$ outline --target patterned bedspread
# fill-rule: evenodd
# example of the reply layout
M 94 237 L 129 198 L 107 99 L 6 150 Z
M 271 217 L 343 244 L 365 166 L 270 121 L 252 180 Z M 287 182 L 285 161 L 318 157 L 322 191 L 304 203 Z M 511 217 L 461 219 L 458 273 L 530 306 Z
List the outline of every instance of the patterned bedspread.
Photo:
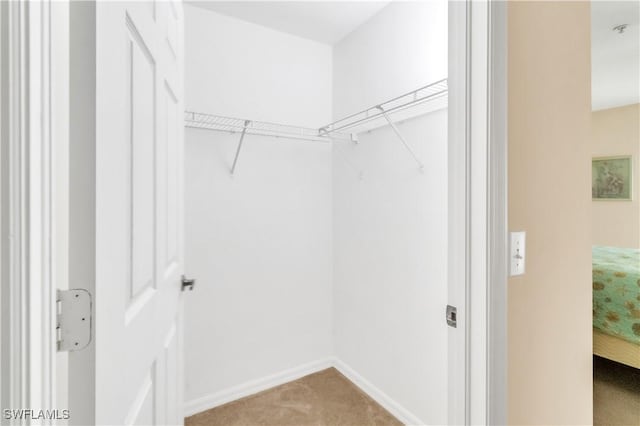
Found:
M 632 249 L 594 246 L 592 250 L 593 272 L 593 326 L 603 332 L 640 345 L 640 249 Z

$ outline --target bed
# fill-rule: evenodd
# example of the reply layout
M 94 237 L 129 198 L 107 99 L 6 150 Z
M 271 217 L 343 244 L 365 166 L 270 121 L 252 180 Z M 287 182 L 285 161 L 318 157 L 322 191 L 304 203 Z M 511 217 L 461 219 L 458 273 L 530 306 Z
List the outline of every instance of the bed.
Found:
M 593 348 L 594 354 L 640 369 L 640 249 L 634 249 L 594 246 L 592 250 L 593 270 L 592 288 L 593 292 Z

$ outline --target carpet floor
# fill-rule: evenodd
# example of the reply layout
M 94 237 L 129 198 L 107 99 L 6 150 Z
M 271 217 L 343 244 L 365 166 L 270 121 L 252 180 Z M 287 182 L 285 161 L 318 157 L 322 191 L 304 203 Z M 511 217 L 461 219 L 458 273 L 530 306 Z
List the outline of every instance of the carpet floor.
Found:
M 640 426 L 640 370 L 598 357 L 594 357 L 594 425 L 599 426 Z
M 403 424 L 399 421 L 341 374 L 333 367 L 302 378 L 250 396 L 226 404 L 192 416 L 185 419 L 185 426 L 326 426 L 398 426 Z

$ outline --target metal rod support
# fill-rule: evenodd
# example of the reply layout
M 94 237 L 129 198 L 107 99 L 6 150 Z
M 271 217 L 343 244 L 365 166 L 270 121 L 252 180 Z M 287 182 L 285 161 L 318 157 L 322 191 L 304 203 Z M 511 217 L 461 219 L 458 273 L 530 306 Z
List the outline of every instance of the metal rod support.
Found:
M 390 118 L 386 112 L 381 106 L 376 106 L 381 112 L 382 115 L 386 120 L 409 153 L 411 154 L 419 166 L 422 171 L 424 166 L 417 156 L 408 144 L 400 132 L 396 125 Z
M 244 128 L 243 128 L 237 148 L 235 156 L 231 170 L 231 174 L 233 175 L 235 170 L 244 139 L 247 129 L 248 125 L 250 124 L 250 120 L 246 120 L 244 124 Z

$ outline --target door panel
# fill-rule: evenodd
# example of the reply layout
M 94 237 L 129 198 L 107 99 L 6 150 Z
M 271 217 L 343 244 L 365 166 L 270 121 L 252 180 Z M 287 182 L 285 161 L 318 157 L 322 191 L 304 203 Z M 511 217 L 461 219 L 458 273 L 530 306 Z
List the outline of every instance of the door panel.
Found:
M 154 286 L 154 216 L 155 211 L 154 200 L 154 171 L 156 138 L 155 129 L 155 60 L 144 44 L 133 23 L 129 20 L 128 24 L 130 36 L 130 63 L 123 64 L 128 70 L 128 91 L 127 104 L 131 106 L 131 110 L 126 131 L 130 136 L 131 164 L 130 168 L 131 178 L 130 200 L 131 208 L 131 266 L 132 270 L 131 285 L 131 297 L 134 298 L 144 290 Z
M 165 403 L 158 405 L 160 424 L 177 424 L 182 422 L 182 413 L 176 404 L 171 404 L 170 401 L 177 401 L 181 394 L 177 391 L 181 382 L 179 379 L 179 371 L 173 367 L 179 361 L 178 351 L 177 326 L 174 324 L 169 331 L 164 343 L 164 352 L 163 356 L 164 364 L 162 367 L 162 382 L 160 382 L 162 390 L 159 394 L 160 401 Z
M 180 3 L 126 2 L 96 2 L 96 276 L 95 419 L 98 424 L 182 424 L 182 308 L 181 275 L 183 271 L 182 257 L 182 143 L 182 12 Z
M 180 160 L 178 142 L 180 138 L 179 116 L 180 112 L 179 103 L 168 82 L 165 82 L 164 88 L 166 121 L 166 126 L 164 152 L 166 164 L 166 175 L 163 180 L 164 186 L 162 193 L 162 199 L 166 208 L 163 212 L 164 216 L 164 242 L 162 255 L 164 270 L 162 271 L 165 276 L 171 273 L 177 267 L 179 260 L 178 252 L 180 235 L 178 231 L 179 217 L 179 206 L 176 201 L 178 199 Z
M 156 424 L 155 420 L 155 416 L 153 412 L 154 388 L 154 380 L 152 380 L 152 374 L 148 373 L 145 377 L 143 382 L 136 393 L 136 396 L 129 410 L 124 422 L 125 425 L 145 425 Z

